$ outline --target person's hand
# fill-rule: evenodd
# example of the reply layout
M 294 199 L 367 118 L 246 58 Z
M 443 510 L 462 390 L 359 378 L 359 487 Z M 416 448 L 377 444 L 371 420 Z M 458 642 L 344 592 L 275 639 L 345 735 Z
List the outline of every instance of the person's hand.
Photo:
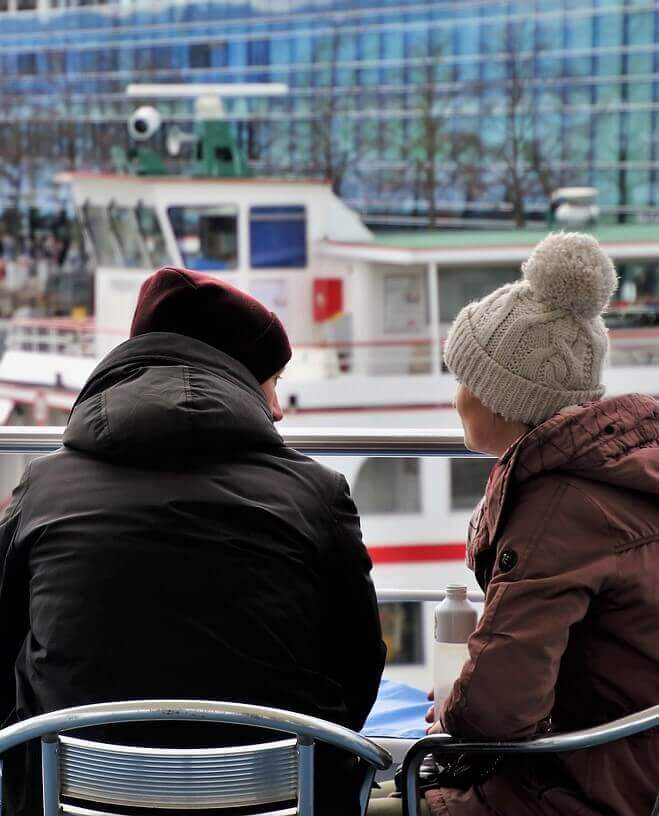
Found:
M 435 707 L 433 703 L 427 710 L 425 717 L 425 721 L 429 723 L 434 723 L 435 719 Z M 434 702 L 434 689 L 431 688 L 427 694 L 427 699 Z
M 445 730 L 440 720 L 436 718 L 435 706 L 434 703 L 428 709 L 425 716 L 425 721 L 431 724 L 426 730 L 426 734 L 440 733 L 444 733 Z M 434 702 L 434 689 L 431 689 L 427 695 L 427 699 Z
M 442 724 L 441 720 L 437 720 L 431 725 L 426 729 L 426 734 L 429 735 L 437 733 L 445 733 L 445 729 Z

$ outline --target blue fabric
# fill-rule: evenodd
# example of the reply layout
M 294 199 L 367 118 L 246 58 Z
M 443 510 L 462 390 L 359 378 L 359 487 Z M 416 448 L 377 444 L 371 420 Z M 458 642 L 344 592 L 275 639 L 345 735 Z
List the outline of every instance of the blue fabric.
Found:
M 397 737 L 418 738 L 424 736 L 426 731 L 425 714 L 430 704 L 425 692 L 403 683 L 382 679 L 376 702 L 361 732 L 364 736 Z

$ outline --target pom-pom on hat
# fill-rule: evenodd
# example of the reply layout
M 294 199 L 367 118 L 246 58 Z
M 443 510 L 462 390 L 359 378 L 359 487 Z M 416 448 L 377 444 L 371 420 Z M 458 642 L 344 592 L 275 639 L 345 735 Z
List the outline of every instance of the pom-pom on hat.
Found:
M 261 384 L 284 367 L 291 357 L 291 346 L 285 330 L 278 317 L 252 296 L 215 277 L 180 268 L 163 267 L 148 278 L 141 287 L 130 331 L 130 337 L 156 331 L 177 333 L 200 340 L 224 352 L 246 366 Z
M 601 315 L 616 287 L 617 278 L 613 263 L 593 237 L 579 233 L 553 233 L 538 244 L 522 267 L 523 280 L 501 287 L 480 301 L 468 305 L 461 310 L 451 328 L 445 345 L 445 361 L 451 372 L 489 409 L 507 419 L 537 426 L 561 408 L 600 399 L 604 392 L 601 376 L 609 338 Z

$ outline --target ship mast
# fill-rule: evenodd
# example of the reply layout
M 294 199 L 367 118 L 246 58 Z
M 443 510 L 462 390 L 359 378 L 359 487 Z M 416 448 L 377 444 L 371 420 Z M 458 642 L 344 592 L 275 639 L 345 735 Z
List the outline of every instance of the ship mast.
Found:
M 158 99 L 172 99 L 191 98 L 195 100 L 195 131 L 189 135 L 176 127 L 170 128 L 167 138 L 167 148 L 170 155 L 177 156 L 184 141 L 196 144 L 194 161 L 188 172 L 191 177 L 220 178 L 248 178 L 251 174 L 247 158 L 239 147 L 225 115 L 222 99 L 232 97 L 282 96 L 288 94 L 288 85 L 281 83 L 259 83 L 199 84 L 128 84 L 125 94 L 130 97 Z M 157 109 L 150 106 L 142 106 L 135 111 L 129 121 L 129 134 L 140 146 L 127 152 L 116 146 L 113 151 L 113 158 L 119 171 L 140 175 L 162 175 L 168 172 L 162 157 L 153 149 L 143 144 L 156 134 L 161 124 L 161 118 Z

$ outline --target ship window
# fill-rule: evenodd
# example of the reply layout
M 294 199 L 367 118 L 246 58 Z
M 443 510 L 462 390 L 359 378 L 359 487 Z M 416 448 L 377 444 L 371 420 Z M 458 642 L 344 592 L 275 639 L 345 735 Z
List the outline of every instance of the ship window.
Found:
M 85 228 L 92 243 L 92 248 L 98 266 L 109 266 L 120 267 L 124 265 L 123 259 L 120 250 L 113 233 L 108 212 L 105 207 L 87 204 L 83 206 L 82 211 Z
M 387 647 L 387 665 L 416 664 L 423 664 L 422 604 L 418 602 L 393 602 L 379 604 L 379 610 L 383 639 Z
M 108 209 L 111 226 L 118 242 L 123 256 L 124 266 L 131 268 L 148 268 L 150 264 L 142 239 L 134 209 L 125 207 L 121 207 L 111 204 Z
M 421 509 L 419 460 L 414 458 L 377 458 L 368 458 L 361 466 L 354 484 L 353 496 L 360 513 L 365 514 L 404 514 L 419 513 Z
M 451 458 L 450 463 L 451 493 L 451 510 L 470 510 L 475 507 L 483 495 L 489 474 L 494 464 L 492 459 L 470 458 Z
M 173 231 L 185 266 L 190 269 L 202 271 L 213 270 L 234 269 L 237 265 L 237 233 L 238 209 L 235 205 L 170 207 L 168 212 Z
M 442 270 L 439 281 L 440 318 L 442 322 L 452 322 L 459 311 L 468 303 L 480 299 L 497 287 L 514 281 L 519 275 L 519 268 L 506 267 L 498 269 L 456 269 Z
M 250 208 L 249 222 L 250 226 L 250 260 L 252 268 L 305 268 L 307 264 L 307 227 L 305 206 L 259 206 Z
M 154 208 L 145 206 L 139 203 L 135 210 L 136 219 L 144 244 L 149 256 L 151 266 L 156 267 L 168 265 L 172 263 L 165 241 L 158 216 Z

